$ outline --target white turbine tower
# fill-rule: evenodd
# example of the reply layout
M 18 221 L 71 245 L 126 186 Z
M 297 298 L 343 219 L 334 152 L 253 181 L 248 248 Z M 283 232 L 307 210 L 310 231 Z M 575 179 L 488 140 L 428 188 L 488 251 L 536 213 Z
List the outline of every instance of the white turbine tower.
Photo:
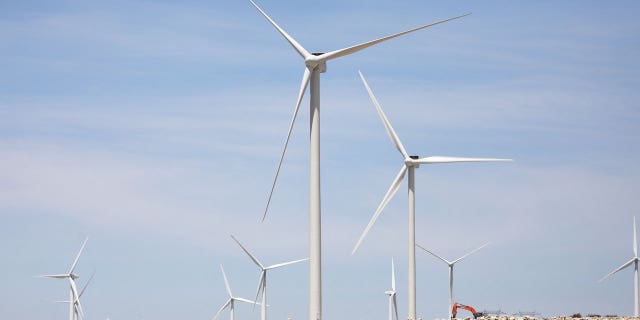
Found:
M 220 266 L 224 280 L 226 290 L 229 298 L 217 312 L 212 319 L 215 320 L 219 315 L 222 311 L 228 307 L 230 308 L 230 320 L 234 320 L 234 307 L 235 301 L 240 301 L 252 304 L 256 304 L 256 301 L 234 296 L 229 285 L 228 280 L 225 273 L 222 264 Z
M 337 50 L 324 53 L 310 53 L 272 19 L 253 1 L 249 0 L 252 4 L 287 41 L 304 60 L 305 67 L 296 104 L 280 159 L 262 220 L 265 219 L 292 131 L 298 112 L 300 104 L 307 87 L 311 82 L 310 91 L 310 203 L 309 242 L 310 252 L 309 259 L 310 263 L 309 278 L 309 320 L 320 320 L 322 316 L 321 253 L 321 207 L 320 184 L 320 73 L 326 72 L 326 62 L 338 58 L 352 54 L 374 45 L 412 32 L 466 16 L 467 14 L 429 24 L 360 44 Z M 415 308 L 409 307 L 409 320 L 415 320 Z
M 88 236 L 84 241 L 69 270 L 66 274 L 41 275 L 35 277 L 44 278 L 68 279 L 70 287 L 69 310 L 69 319 L 74 320 L 78 319 L 78 314 L 84 319 L 84 313 L 81 306 L 79 298 L 80 296 L 78 292 L 75 280 L 80 277 L 74 273 L 76 267 L 83 250 L 88 240 Z
M 256 295 L 256 301 L 262 290 L 262 293 L 261 319 L 266 320 L 267 295 L 266 293 L 267 271 L 273 269 L 301 262 L 309 260 L 306 258 L 302 259 L 271 265 L 266 267 L 252 254 L 231 234 L 232 239 L 236 242 L 249 257 L 261 270 L 258 288 Z
M 385 294 L 389 296 L 389 320 L 394 320 L 394 316 L 395 316 L 395 320 L 399 320 L 398 318 L 397 303 L 397 294 L 396 290 L 395 271 L 393 257 L 391 260 L 391 290 L 389 290 L 385 291 Z
M 434 256 L 442 261 L 448 265 L 449 271 L 449 287 L 450 285 L 449 292 L 449 319 L 453 319 L 452 314 L 454 301 L 453 292 L 453 269 L 455 264 L 488 245 L 490 243 L 487 243 L 453 261 L 449 261 L 440 256 L 433 252 L 417 244 L 418 247 Z
M 400 171 L 397 175 L 357 242 L 352 252 L 354 254 L 385 207 L 398 190 L 407 170 L 409 174 L 408 183 L 409 213 L 408 270 L 408 292 L 409 308 L 410 312 L 415 312 L 416 306 L 416 274 L 415 251 L 415 189 L 414 170 L 422 164 L 434 164 L 464 162 L 480 162 L 513 161 L 509 159 L 479 158 L 468 158 L 436 156 L 421 158 L 417 156 L 409 156 L 384 113 L 363 75 L 359 72 L 360 76 L 379 115 L 386 129 L 389 136 L 396 147 L 403 157 L 403 164 Z
M 635 215 L 633 221 L 633 249 L 634 257 L 630 260 L 618 268 L 614 270 L 598 281 L 601 282 L 610 276 L 634 264 L 634 317 L 638 317 L 640 307 L 639 303 L 639 299 L 638 270 L 638 263 L 640 259 L 638 255 L 637 237 Z

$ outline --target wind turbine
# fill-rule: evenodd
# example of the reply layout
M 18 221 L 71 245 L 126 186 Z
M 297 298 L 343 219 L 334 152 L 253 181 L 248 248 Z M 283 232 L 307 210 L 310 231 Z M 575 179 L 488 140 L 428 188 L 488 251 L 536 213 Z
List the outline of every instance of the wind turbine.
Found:
M 393 257 L 391 260 L 391 290 L 389 290 L 385 291 L 385 294 L 389 296 L 389 320 L 394 320 L 394 314 L 395 316 L 395 320 L 399 320 L 398 317 L 396 292 L 395 277 L 395 271 Z
M 416 305 L 416 274 L 415 251 L 415 189 L 414 170 L 422 164 L 434 164 L 464 162 L 480 162 L 513 161 L 509 159 L 479 158 L 463 158 L 457 157 L 435 156 L 420 158 L 417 156 L 409 156 L 384 113 L 362 73 L 359 72 L 360 76 L 379 115 L 384 125 L 389 136 L 396 147 L 403 157 L 403 164 L 399 172 L 357 242 L 352 252 L 354 254 L 385 207 L 398 190 L 405 175 L 408 170 L 409 225 L 408 262 L 408 283 L 409 319 L 415 315 Z
M 453 269 L 455 264 L 460 261 L 488 245 L 490 243 L 485 243 L 485 244 L 472 251 L 453 261 L 449 261 L 440 256 L 433 252 L 417 244 L 418 247 L 434 256 L 442 261 L 448 265 L 449 269 L 449 282 L 450 286 L 449 293 L 450 298 L 449 307 L 449 319 L 452 319 L 452 310 L 454 302 L 453 293 Z
M 225 273 L 222 265 L 220 265 L 221 270 L 223 275 L 226 290 L 229 298 L 217 312 L 212 319 L 215 320 L 219 315 L 222 311 L 228 307 L 230 307 L 230 320 L 234 320 L 234 305 L 235 301 L 240 301 L 252 304 L 256 304 L 258 302 L 247 299 L 239 297 L 234 296 L 229 285 L 228 280 Z
M 640 305 L 639 304 L 638 267 L 638 262 L 640 259 L 638 255 L 637 236 L 635 215 L 633 218 L 633 247 L 634 257 L 630 260 L 618 268 L 614 270 L 598 281 L 601 282 L 610 276 L 628 267 L 632 264 L 634 264 L 634 317 L 638 317 Z
M 310 82 L 310 202 L 309 245 L 310 249 L 309 294 L 309 320 L 320 320 L 322 316 L 321 255 L 321 213 L 320 180 L 320 73 L 326 72 L 326 62 L 335 59 L 355 53 L 369 47 L 400 36 L 466 16 L 467 14 L 443 20 L 377 39 L 349 47 L 324 53 L 310 53 L 263 11 L 253 0 L 249 0 L 252 4 L 285 39 L 304 60 L 305 67 L 297 100 L 275 176 L 262 219 L 264 222 L 287 147 L 303 96 Z M 410 309 L 410 320 L 415 320 L 415 308 Z
M 267 271 L 273 269 L 297 263 L 308 260 L 308 258 L 301 259 L 272 265 L 266 267 L 253 255 L 231 234 L 231 237 L 242 249 L 249 257 L 261 270 L 259 284 L 258 289 L 256 295 L 256 300 L 262 290 L 261 320 L 266 320 L 266 309 L 267 297 L 266 291 Z
M 78 253 L 69 270 L 66 274 L 41 275 L 35 277 L 44 278 L 68 279 L 70 286 L 69 313 L 69 320 L 76 320 L 78 317 L 78 310 L 80 316 L 84 319 L 84 314 L 79 299 L 80 295 L 79 295 L 75 281 L 79 276 L 74 273 L 76 267 L 83 250 L 88 240 L 88 236 L 84 241 Z

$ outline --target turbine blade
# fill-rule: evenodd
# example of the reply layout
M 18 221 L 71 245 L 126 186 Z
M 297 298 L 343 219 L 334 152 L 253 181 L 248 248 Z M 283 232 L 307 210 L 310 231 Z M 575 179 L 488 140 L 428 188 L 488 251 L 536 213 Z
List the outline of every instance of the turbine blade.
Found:
M 95 274 L 95 271 L 94 271 L 81 290 L 79 294 L 79 297 L 82 297 L 83 294 L 89 285 L 93 278 Z
M 86 318 L 85 317 L 82 306 L 81 305 L 80 300 L 78 299 L 75 305 L 75 307 L 79 312 L 79 314 L 81 318 L 82 319 Z
M 84 241 L 79 252 L 78 253 L 70 269 L 69 274 L 72 274 L 74 271 L 79 259 L 86 244 L 88 240 L 88 236 Z
M 248 251 L 232 234 L 231 237 L 253 261 L 256 265 L 262 269 L 264 269 L 264 266 L 259 262 L 257 258 Z
M 637 237 L 636 228 L 636 224 L 635 217 L 634 215 L 633 222 L 633 231 L 634 235 L 633 239 L 634 243 L 633 244 L 634 256 L 637 257 L 638 257 Z
M 413 160 L 413 162 L 423 164 L 451 163 L 460 162 L 497 162 L 514 161 L 511 159 L 485 158 L 471 158 L 459 157 L 437 156 L 432 156 L 428 157 Z
M 447 264 L 448 265 L 452 265 L 452 263 L 442 257 L 431 251 L 425 248 L 418 244 L 416 244 L 416 246 L 425 251 L 429 253 L 435 257 L 441 260 Z
M 398 314 L 397 301 L 396 297 L 396 293 L 394 291 L 393 298 L 393 306 L 395 315 L 395 319 L 398 320 L 399 320 Z
M 384 208 L 397 191 L 404 177 L 407 170 L 406 165 L 403 165 L 400 171 L 382 200 L 368 224 L 365 228 L 354 248 L 351 254 L 353 255 L 357 250 L 366 236 L 369 231 L 379 216 Z
M 257 289 L 255 301 L 258 301 L 258 296 L 259 298 L 260 293 L 263 288 L 264 281 L 266 270 L 262 270 L 259 281 L 258 289 Z M 254 302 L 254 311 L 255 309 L 256 304 Z
M 311 71 L 307 68 L 305 68 L 297 101 L 292 118 L 290 124 L 282 153 L 277 168 L 275 176 L 269 195 L 268 199 L 263 216 L 262 221 L 264 221 L 266 217 L 273 194 L 279 174 L 287 148 L 292 132 L 297 115 L 300 107 L 301 101 L 303 97 L 309 82 L 310 78 Z
M 367 82 L 362 73 L 359 70 L 359 74 L 367 90 L 371 100 L 376 108 L 379 115 L 382 120 L 388 134 L 394 144 L 405 160 L 409 157 L 405 149 L 397 135 L 391 125 L 378 102 Z
M 231 297 L 216 313 L 212 319 L 213 320 L 215 320 L 224 309 L 229 306 L 232 300 Z
M 254 7 L 269 21 L 271 25 L 277 29 L 277 30 L 286 40 L 304 59 L 305 59 L 312 55 L 303 47 L 292 37 L 273 20 L 253 1 L 249 0 Z
M 272 265 L 265 268 L 267 270 L 274 269 L 285 266 L 309 260 L 309 258 L 306 258 L 302 259 L 286 262 Z
M 33 277 L 38 278 L 53 278 L 60 279 L 69 278 L 69 275 L 67 274 L 55 274 L 53 275 L 38 275 Z
M 229 285 L 228 280 L 227 278 L 224 270 L 222 264 L 220 266 L 224 280 L 225 285 L 227 293 L 228 293 L 229 297 L 233 297 L 230 286 Z
M 234 300 L 240 301 L 252 304 L 262 305 L 262 304 L 256 301 L 254 301 L 244 298 L 238 297 L 234 297 Z
M 462 260 L 476 252 L 485 247 L 490 243 L 488 242 L 486 243 L 472 251 L 459 258 L 458 259 L 453 261 L 451 264 L 454 264 L 461 260 Z
M 394 265 L 394 261 L 392 257 L 391 261 L 391 265 L 392 287 L 392 292 L 393 290 L 395 295 L 396 287 L 395 270 Z
M 426 28 L 460 18 L 470 15 L 470 13 L 467 14 L 443 20 L 433 23 L 425 25 L 405 31 L 391 35 L 371 41 L 342 49 L 329 52 L 324 54 L 318 57 L 323 61 L 326 61 L 334 59 L 354 53 L 369 47 L 388 40 L 410 33 Z
M 610 276 L 624 269 L 629 266 L 636 261 L 636 258 L 634 258 L 632 259 L 618 268 L 606 275 L 597 282 L 601 282 Z
M 79 295 L 77 289 L 77 287 L 75 281 L 71 278 L 69 278 L 70 283 L 73 295 L 74 304 L 79 305 Z M 81 308 L 77 308 L 80 312 L 81 317 L 84 318 L 84 314 Z

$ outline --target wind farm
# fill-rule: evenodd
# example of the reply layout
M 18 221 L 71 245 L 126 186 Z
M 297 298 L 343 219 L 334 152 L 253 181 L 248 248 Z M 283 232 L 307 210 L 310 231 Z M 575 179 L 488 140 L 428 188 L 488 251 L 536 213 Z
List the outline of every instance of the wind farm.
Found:
M 0 317 L 4 319 L 342 319 L 450 319 L 454 318 L 515 319 L 625 319 L 638 314 L 636 210 L 640 127 L 637 123 L 638 23 L 633 14 L 638 4 L 562 3 L 440 3 L 376 1 L 294 3 L 252 0 L 225 2 L 174 1 L 101 3 L 66 0 L 55 3 L 8 3 L 0 16 L 2 51 L 0 82 L 0 213 L 0 248 L 3 253 Z M 491 247 L 480 252 L 467 250 L 490 240 Z

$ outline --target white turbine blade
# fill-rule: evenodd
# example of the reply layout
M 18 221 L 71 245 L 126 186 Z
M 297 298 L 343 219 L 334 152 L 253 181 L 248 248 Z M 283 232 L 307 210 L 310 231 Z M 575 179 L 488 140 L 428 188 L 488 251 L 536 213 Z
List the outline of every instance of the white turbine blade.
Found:
M 257 258 L 248 251 L 232 234 L 231 237 L 253 261 L 256 265 L 262 269 L 265 269 L 263 265 L 259 262 Z
M 67 274 L 55 274 L 53 275 L 38 275 L 33 277 L 38 278 L 53 278 L 60 279 L 69 278 L 69 275 Z
M 286 262 L 281 263 L 272 265 L 265 268 L 267 270 L 274 269 L 285 266 L 309 260 L 309 258 L 305 258 L 303 259 L 302 259 Z
M 396 287 L 394 262 L 393 257 L 391 260 L 391 267 L 392 285 L 392 290 L 394 293 L 395 296 Z
M 81 318 L 84 319 L 85 317 L 82 306 L 81 305 L 80 300 L 78 299 L 75 305 L 76 308 L 79 312 Z
M 634 258 L 632 259 L 618 268 L 608 274 L 599 280 L 599 282 L 601 282 L 610 276 L 624 269 L 632 264 L 636 261 L 636 258 Z
M 75 281 L 71 278 L 69 278 L 70 283 L 73 295 L 74 303 L 79 305 L 79 296 L 77 288 Z M 80 314 L 84 319 L 84 315 L 83 312 L 81 308 L 78 308 L 79 312 L 80 310 Z
M 413 161 L 413 162 L 423 164 L 432 164 L 445 163 L 466 162 L 497 162 L 514 161 L 511 159 L 485 158 L 472 158 L 458 157 L 436 156 L 431 156 L 429 157 L 421 158 Z
M 264 221 L 266 217 L 272 197 L 281 168 L 283 161 L 292 132 L 298 112 L 300 107 L 301 101 L 303 97 L 309 82 L 310 78 L 311 71 L 307 68 L 305 68 L 298 97 L 292 118 L 290 124 L 282 153 L 278 165 L 275 176 L 269 195 L 268 199 L 263 216 L 262 221 Z
M 79 294 L 79 297 L 82 297 L 83 294 L 89 285 L 93 278 L 95 274 L 95 271 L 94 271 L 81 290 Z
M 263 289 L 263 285 L 265 280 L 266 270 L 263 269 L 260 276 L 258 287 L 256 294 L 255 302 L 256 301 L 258 301 L 258 298 L 262 289 Z M 254 304 L 254 308 L 255 310 L 255 305 L 257 304 Z
M 88 240 L 88 236 L 84 241 L 79 252 L 78 253 L 70 269 L 69 274 L 72 274 L 74 271 L 79 259 L 86 244 Z
M 373 225 L 387 204 L 397 191 L 404 177 L 407 170 L 406 165 L 403 165 L 400 171 L 382 200 L 371 219 L 358 240 L 351 254 L 353 255 L 357 250 Z
M 262 305 L 262 304 L 256 301 L 253 301 L 245 298 L 237 297 L 232 298 L 235 300 L 244 302 L 252 304 Z
M 490 243 L 488 242 L 483 245 L 470 252 L 459 258 L 453 261 L 451 264 L 454 264 L 461 260 L 462 260 L 469 256 L 485 247 Z
M 634 215 L 633 222 L 633 231 L 634 235 L 633 240 L 634 243 L 633 244 L 634 256 L 637 257 L 638 257 L 637 237 L 636 228 L 636 224 L 635 217 Z
M 212 319 L 213 320 L 215 320 L 223 310 L 229 306 L 232 300 L 231 297 L 216 313 Z
M 312 55 L 303 47 L 292 37 L 287 33 L 273 20 L 253 1 L 249 0 L 254 7 L 268 20 L 287 41 L 304 59 Z
M 433 23 L 425 25 L 405 31 L 391 35 L 371 41 L 342 49 L 329 52 L 324 54 L 318 57 L 323 61 L 326 61 L 348 55 L 359 51 L 382 42 L 413 32 L 443 23 L 460 18 L 470 15 L 470 13 L 467 14 L 443 20 Z
M 435 257 L 441 260 L 447 264 L 448 265 L 452 265 L 452 263 L 442 257 L 431 251 L 425 248 L 418 244 L 416 244 L 416 246 L 425 251 L 429 253 Z
M 227 278 L 224 270 L 222 264 L 220 266 L 222 273 L 226 289 L 227 293 L 228 293 L 229 297 L 233 297 L 230 286 L 229 285 L 228 280 Z
M 398 320 L 399 320 L 398 314 L 397 301 L 396 297 L 396 293 L 394 292 L 393 296 L 392 296 L 394 312 L 395 314 L 395 319 Z
M 376 108 L 379 115 L 382 120 L 385 127 L 389 136 L 396 147 L 405 159 L 409 158 L 409 157 L 405 149 L 397 135 L 391 125 L 383 111 L 379 103 L 373 93 L 362 73 L 359 70 L 359 74 L 367 90 L 371 100 Z

